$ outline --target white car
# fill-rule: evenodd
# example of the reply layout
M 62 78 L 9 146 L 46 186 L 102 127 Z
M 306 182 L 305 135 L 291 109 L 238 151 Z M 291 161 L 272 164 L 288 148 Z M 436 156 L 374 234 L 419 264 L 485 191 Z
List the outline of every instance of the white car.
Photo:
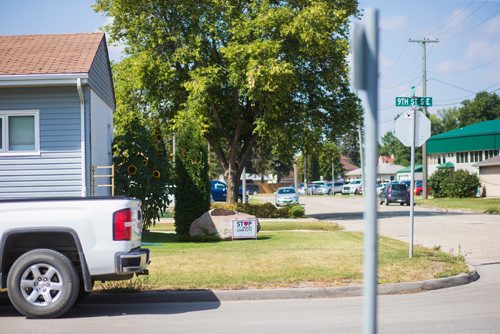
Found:
M 356 194 L 360 194 L 362 191 L 362 181 L 360 180 L 354 180 L 350 182 L 343 185 L 342 193 L 343 195 Z
M 296 192 L 294 188 L 295 187 L 280 187 L 282 188 L 278 188 L 275 194 L 275 202 L 276 206 L 283 206 L 288 205 L 299 204 L 299 196 Z

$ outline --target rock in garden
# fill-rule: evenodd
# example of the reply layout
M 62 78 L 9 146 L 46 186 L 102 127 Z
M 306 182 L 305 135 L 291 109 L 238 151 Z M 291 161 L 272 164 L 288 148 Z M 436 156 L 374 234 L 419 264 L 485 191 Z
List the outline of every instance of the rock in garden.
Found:
M 255 216 L 235 211 L 223 209 L 212 209 L 196 219 L 190 226 L 190 236 L 216 236 L 222 239 L 232 239 L 232 224 L 233 220 L 257 220 Z M 257 222 L 257 231 L 260 231 L 260 224 Z

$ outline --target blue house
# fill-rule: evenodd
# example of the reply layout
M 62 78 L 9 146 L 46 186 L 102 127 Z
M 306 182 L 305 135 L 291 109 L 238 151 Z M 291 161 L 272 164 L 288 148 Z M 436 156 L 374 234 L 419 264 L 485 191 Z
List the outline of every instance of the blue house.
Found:
M 113 112 L 115 108 L 114 92 L 105 35 L 101 33 L 83 33 L 80 34 L 0 36 L 0 198 L 25 198 L 74 196 L 83 197 L 91 195 L 91 167 L 97 165 L 112 165 Z M 95 195 L 110 195 L 110 188 L 95 189 Z

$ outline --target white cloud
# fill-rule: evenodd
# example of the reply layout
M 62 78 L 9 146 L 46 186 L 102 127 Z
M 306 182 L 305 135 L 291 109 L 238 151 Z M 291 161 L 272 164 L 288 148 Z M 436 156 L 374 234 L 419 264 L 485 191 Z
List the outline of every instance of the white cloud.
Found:
M 381 18 L 380 23 L 381 30 L 395 30 L 399 29 L 406 28 L 408 23 L 408 17 L 406 16 L 401 15 L 397 16 L 393 16 L 388 18 Z
M 466 57 L 475 61 L 487 61 L 497 57 L 500 53 L 500 40 L 493 38 L 489 40 L 487 39 L 475 40 L 471 41 L 468 45 L 465 52 Z
M 487 22 L 484 29 L 484 33 L 490 35 L 498 35 L 500 32 L 500 16 L 497 16 Z

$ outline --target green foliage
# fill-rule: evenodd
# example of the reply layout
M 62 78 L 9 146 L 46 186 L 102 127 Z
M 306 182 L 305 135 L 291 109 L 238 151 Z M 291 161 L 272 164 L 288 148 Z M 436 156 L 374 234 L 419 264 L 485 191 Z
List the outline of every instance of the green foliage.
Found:
M 210 205 L 214 208 L 221 208 L 234 211 L 247 213 L 248 214 L 253 215 L 259 218 L 298 218 L 304 216 L 305 210 L 302 206 L 298 205 L 294 205 L 278 208 L 271 203 L 267 202 L 262 204 L 236 203 L 219 203 L 215 202 Z
M 305 210 L 303 206 L 298 205 L 295 205 L 288 207 L 288 216 L 292 218 L 296 218 L 303 217 L 305 213 Z
M 448 169 L 438 169 L 432 176 L 430 180 L 430 184 L 433 196 L 437 198 L 450 197 L 455 198 L 474 197 L 479 186 L 480 185 L 478 176 L 476 174 L 472 174 L 464 170 L 459 170 L 455 171 L 452 169 Z
M 239 177 L 252 150 L 259 144 L 270 149 L 277 143 L 286 143 L 291 151 L 324 136 L 332 138 L 342 134 L 360 119 L 359 101 L 350 89 L 347 59 L 349 48 L 349 21 L 358 14 L 356 0 L 336 1 L 321 0 L 267 1 L 256 0 L 244 1 L 206 1 L 192 0 L 161 2 L 118 0 L 97 0 L 95 9 L 115 19 L 107 28 L 112 41 L 124 41 L 129 58 L 125 60 L 133 70 L 133 81 L 144 99 L 136 99 L 136 103 L 144 103 L 161 117 L 172 118 L 177 113 L 186 109 L 205 126 L 203 134 L 208 141 L 225 173 L 229 201 L 236 201 Z
M 476 94 L 473 100 L 466 100 L 462 102 L 462 106 L 457 108 L 457 107 L 439 110 L 436 115 L 431 115 L 432 129 L 432 133 L 433 135 L 449 131 L 461 127 L 484 121 L 500 119 L 500 99 L 497 93 L 480 92 Z
M 175 167 L 177 179 L 176 179 L 175 202 L 175 229 L 177 234 L 183 237 L 189 237 L 189 230 L 192 222 L 210 209 L 210 187 L 208 175 L 208 159 L 206 143 L 201 134 L 199 127 L 193 120 L 188 113 L 177 116 L 175 121 L 175 125 L 177 144 Z
M 382 138 L 382 143 L 379 149 L 379 154 L 386 156 L 394 156 L 394 163 L 404 166 L 409 166 L 411 162 L 411 148 L 403 145 L 399 140 L 393 133 L 389 131 Z M 422 153 L 421 148 L 415 148 L 415 162 L 420 165 L 422 161 Z
M 144 228 L 154 225 L 167 208 L 168 202 L 169 165 L 164 145 L 163 137 L 160 132 L 159 128 L 133 117 L 128 124 L 124 133 L 116 136 L 114 140 L 114 155 L 113 162 L 115 166 L 115 194 L 139 198 L 142 202 L 141 206 L 143 217 Z M 129 119 L 115 119 L 118 124 Z

